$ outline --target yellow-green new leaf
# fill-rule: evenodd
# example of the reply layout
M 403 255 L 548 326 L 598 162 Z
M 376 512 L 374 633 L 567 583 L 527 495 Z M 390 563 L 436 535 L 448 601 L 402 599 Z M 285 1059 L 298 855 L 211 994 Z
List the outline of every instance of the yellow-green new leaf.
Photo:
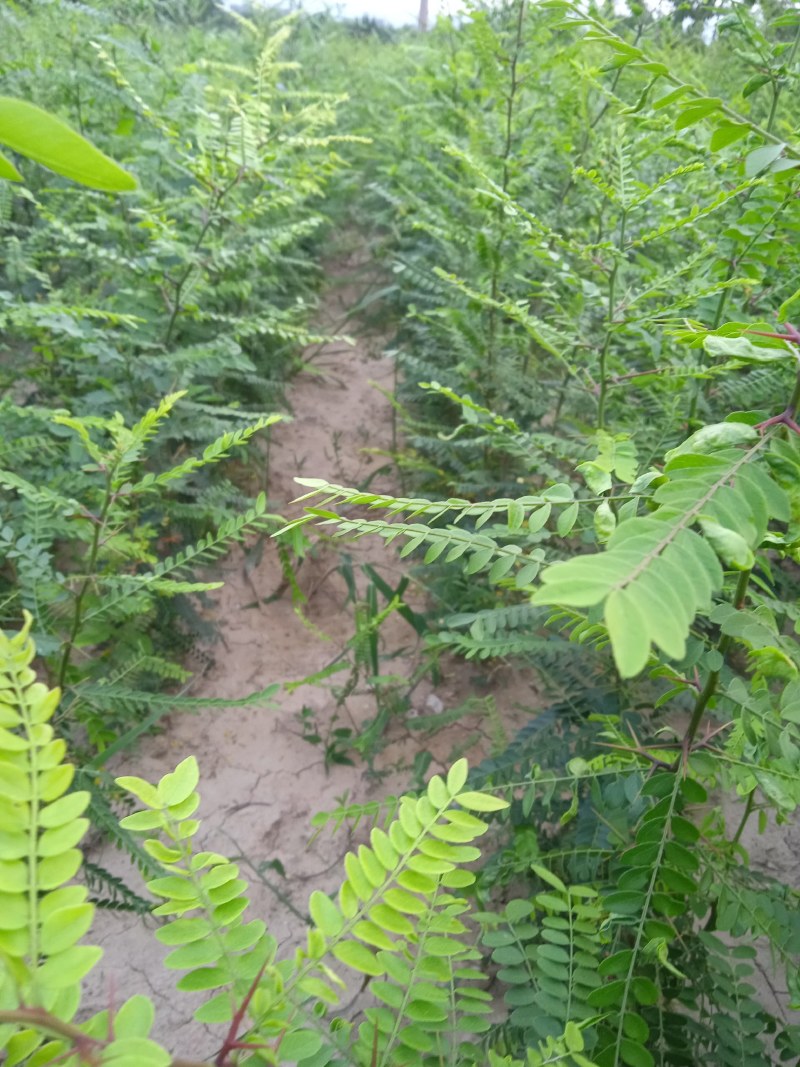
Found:
M 485 793 L 467 791 L 458 795 L 454 798 L 460 805 L 473 811 L 486 812 L 494 812 L 502 810 L 508 807 L 508 802 L 504 800 Z
M 364 974 L 377 977 L 385 973 L 385 968 L 379 961 L 374 953 L 358 942 L 354 941 L 345 941 L 332 948 L 333 955 L 348 966 Z
M 160 805 L 172 807 L 183 804 L 192 795 L 199 781 L 199 769 L 195 756 L 189 756 L 178 764 L 174 771 L 162 777 L 158 786 L 158 794 Z
M 448 791 L 451 795 L 455 795 L 462 789 L 466 782 L 468 773 L 468 763 L 465 758 L 461 758 L 454 763 L 448 772 L 446 782 Z
M 340 932 L 344 924 L 344 919 L 340 911 L 329 897 L 321 891 L 315 890 L 309 898 L 309 912 L 313 921 L 322 933 L 329 938 L 336 937 Z

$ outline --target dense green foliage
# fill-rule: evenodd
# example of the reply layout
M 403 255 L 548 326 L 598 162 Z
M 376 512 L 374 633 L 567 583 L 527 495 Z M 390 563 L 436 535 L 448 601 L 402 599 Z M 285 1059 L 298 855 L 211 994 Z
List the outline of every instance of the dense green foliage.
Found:
M 135 855 L 156 895 L 182 988 L 212 992 L 197 1018 L 224 1026 L 217 1064 L 571 1064 L 601 1067 L 798 1062 L 800 1027 L 767 1011 L 753 981 L 756 940 L 769 945 L 786 1013 L 800 1005 L 798 889 L 752 868 L 740 841 L 751 817 L 784 827 L 800 803 L 800 662 L 797 564 L 800 559 L 800 332 L 788 324 L 800 303 L 800 15 L 791 4 L 690 4 L 661 20 L 640 6 L 623 19 L 567 0 L 479 7 L 423 36 L 313 18 L 231 17 L 202 2 L 79 5 L 57 0 L 4 7 L 0 142 L 16 155 L 0 161 L 0 210 L 5 242 L 0 308 L 6 339 L 0 362 L 3 620 L 15 631 L 25 610 L 47 679 L 64 690 L 52 733 L 57 698 L 35 682 L 28 629 L 2 643 L 0 801 L 4 817 L 1 1021 L 11 1063 L 170 1063 L 148 1035 L 153 1011 L 142 999 L 76 1027 L 80 979 L 97 957 L 77 943 L 92 921 L 86 891 L 72 884 L 86 811 Z M 323 214 L 364 234 L 392 279 L 382 295 L 394 319 L 404 443 L 395 457 L 404 497 L 303 478 L 307 511 L 282 534 L 300 540 L 317 523 L 341 538 L 375 535 L 396 544 L 439 605 L 426 628 L 429 653 L 529 662 L 554 697 L 507 745 L 467 774 L 462 761 L 414 798 L 329 813 L 338 824 L 372 819 L 371 845 L 348 855 L 339 901 L 313 894 L 308 945 L 284 961 L 261 921 L 243 921 L 245 885 L 225 857 L 194 851 L 197 766 L 189 760 L 158 783 L 103 778 L 102 764 L 173 708 L 198 704 L 169 691 L 188 680 L 170 633 L 177 617 L 191 635 L 193 597 L 216 587 L 194 568 L 243 538 L 280 524 L 227 458 L 277 419 L 285 379 L 310 331 Z M 373 999 L 360 1025 L 336 1015 L 339 964 L 363 974 Z M 377 670 L 377 594 L 367 621 L 357 620 L 353 673 Z M 61 130 L 62 167 L 32 134 L 55 113 L 96 145 Z M 147 808 L 118 822 L 110 803 L 127 787 Z M 40 107 L 21 134 L 6 117 L 15 100 Z M 64 739 L 80 765 L 72 793 Z M 399 600 L 374 572 L 370 578 L 395 610 Z M 374 753 L 376 725 L 359 750 Z

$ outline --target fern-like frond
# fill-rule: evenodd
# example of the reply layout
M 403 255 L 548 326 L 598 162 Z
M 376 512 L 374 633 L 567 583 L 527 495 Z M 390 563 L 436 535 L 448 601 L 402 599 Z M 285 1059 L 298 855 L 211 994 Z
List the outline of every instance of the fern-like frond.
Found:
M 665 479 L 652 494 L 656 508 L 651 514 L 626 520 L 618 524 L 603 553 L 581 556 L 552 566 L 542 575 L 543 587 L 533 595 L 533 603 L 581 607 L 602 605 L 619 672 L 627 678 L 638 673 L 646 665 L 653 643 L 675 660 L 683 657 L 690 626 L 698 611 L 710 611 L 713 594 L 723 586 L 723 565 L 739 570 L 749 570 L 754 564 L 753 550 L 762 542 L 770 519 L 788 520 L 788 499 L 763 466 L 755 463 L 768 445 L 768 434 L 759 439 L 757 432 L 741 424 L 723 424 L 719 433 L 757 440 L 747 448 L 728 448 L 707 452 L 692 451 L 716 429 L 709 427 L 674 452 L 663 470 Z

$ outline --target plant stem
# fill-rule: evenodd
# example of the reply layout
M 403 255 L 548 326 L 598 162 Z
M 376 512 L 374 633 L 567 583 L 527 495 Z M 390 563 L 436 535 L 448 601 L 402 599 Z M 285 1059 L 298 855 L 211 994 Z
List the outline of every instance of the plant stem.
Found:
M 735 832 L 731 840 L 733 844 L 738 844 L 754 806 L 755 789 L 748 796 L 742 816 Z
M 776 220 L 783 211 L 797 196 L 798 187 L 794 184 L 777 206 L 759 229 L 746 244 L 738 255 L 734 255 L 736 244 L 732 244 L 728 267 L 724 281 L 727 283 L 731 281 L 740 262 L 744 259 L 766 231 Z M 713 331 L 720 327 L 730 292 L 730 288 L 725 287 L 720 294 L 711 327 Z M 708 381 L 702 385 L 696 382 L 693 390 L 688 417 L 690 423 L 695 419 L 700 396 L 705 394 L 710 385 Z M 744 206 L 753 191 L 749 190 L 741 202 Z
M 710 673 L 702 690 L 698 695 L 690 722 L 684 737 L 684 749 L 687 750 L 695 738 L 709 703 L 716 692 L 721 674 L 721 668 Z M 740 573 L 733 602 L 735 608 L 740 609 L 744 604 L 752 570 L 745 570 Z M 724 657 L 730 647 L 731 641 L 730 635 L 724 633 L 717 646 L 717 651 Z
M 83 619 L 83 603 L 90 586 L 94 580 L 101 535 L 104 529 L 108 513 L 113 497 L 111 482 L 112 476 L 111 472 L 107 470 L 105 495 L 99 516 L 93 517 L 94 529 L 87 565 L 87 572 L 76 598 L 69 636 L 64 646 L 58 674 L 57 686 L 63 689 L 73 650 Z
M 605 429 L 605 414 L 607 393 L 609 385 L 607 370 L 607 359 L 610 348 L 613 329 L 617 276 L 618 277 L 620 259 L 624 245 L 627 216 L 626 210 L 623 209 L 620 217 L 618 246 L 612 270 L 609 277 L 607 316 L 607 327 L 603 347 L 600 354 L 599 369 L 598 429 Z
M 734 256 L 736 241 L 732 244 L 731 255 L 725 281 L 730 282 L 739 263 L 762 236 L 767 227 L 772 224 L 788 204 L 796 196 L 797 190 L 793 185 L 791 190 L 765 223 L 746 245 L 738 256 Z M 783 80 L 779 80 L 773 88 L 773 97 L 765 131 L 760 131 L 771 136 L 773 127 L 777 114 L 777 109 L 783 87 Z M 720 294 L 712 326 L 713 331 L 720 327 L 730 290 L 726 287 Z M 702 390 L 703 396 L 710 385 L 707 381 L 702 387 L 697 382 L 693 391 L 689 414 L 690 423 L 696 418 L 697 406 Z M 787 68 L 791 67 L 800 44 L 800 24 L 792 45 L 787 63 Z M 742 199 L 743 205 L 748 201 L 753 191 L 751 187 Z
M 501 158 L 502 168 L 501 189 L 507 193 L 511 178 L 510 160 L 513 146 L 513 122 L 515 101 L 519 87 L 518 68 L 526 6 L 526 0 L 518 0 L 515 40 L 509 63 L 510 81 L 505 110 L 504 144 Z M 491 402 L 495 395 L 496 359 L 497 305 L 500 288 L 499 277 L 505 231 L 505 216 L 503 206 L 499 204 L 497 210 L 499 232 L 498 236 L 497 253 L 493 263 L 490 293 L 492 302 L 489 312 L 487 357 L 488 385 L 486 392 L 487 401 Z
M 181 301 L 183 290 L 195 267 L 194 258 L 198 253 L 208 231 L 214 222 L 218 210 L 222 202 L 228 194 L 242 178 L 244 171 L 241 167 L 235 176 L 225 187 L 215 189 L 203 224 L 191 250 L 189 263 L 179 278 L 174 284 L 175 290 L 173 304 L 164 339 L 164 346 L 169 349 L 178 317 L 182 309 Z
M 771 107 L 766 128 L 771 132 L 777 112 L 778 105 L 785 83 L 785 78 L 779 78 L 773 85 L 773 95 Z M 784 65 L 787 70 L 790 70 L 793 65 L 800 43 L 800 24 L 799 24 L 787 59 Z
M 72 1046 L 85 1061 L 92 1062 L 89 1057 L 104 1047 L 105 1043 L 89 1036 L 77 1026 L 61 1019 L 42 1008 L 34 1007 L 21 1007 L 13 1010 L 0 1011 L 0 1025 L 14 1025 L 24 1029 L 36 1029 L 56 1036 L 71 1042 Z M 208 1067 L 207 1062 L 173 1057 L 171 1061 L 171 1067 Z

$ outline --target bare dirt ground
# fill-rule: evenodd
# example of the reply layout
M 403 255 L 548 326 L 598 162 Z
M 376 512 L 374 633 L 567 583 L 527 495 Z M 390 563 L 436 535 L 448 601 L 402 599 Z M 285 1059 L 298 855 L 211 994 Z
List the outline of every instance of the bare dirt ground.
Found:
M 389 745 L 376 762 L 384 777 L 369 776 L 363 763 L 325 767 L 324 751 L 302 739 L 299 712 L 309 707 L 324 731 L 337 709 L 329 687 L 307 686 L 278 694 L 274 709 L 209 710 L 199 714 L 173 716 L 160 736 L 148 739 L 112 770 L 156 780 L 189 754 L 196 754 L 201 768 L 201 845 L 240 859 L 242 875 L 251 882 L 252 917 L 261 916 L 286 950 L 304 937 L 306 899 L 314 888 L 333 890 L 341 881 L 341 861 L 351 842 L 347 830 L 323 833 L 309 844 L 313 814 L 336 808 L 342 797 L 363 802 L 406 790 L 410 780 L 407 768 L 422 744 L 433 753 L 433 770 L 446 766 L 455 751 L 476 761 L 492 749 L 491 730 L 476 716 L 448 727 L 427 742 L 401 722 L 388 724 Z M 276 682 L 291 682 L 321 670 L 345 649 L 353 634 L 353 607 L 338 567 L 340 548 L 323 545 L 297 572 L 307 602 L 301 619 L 288 594 L 269 600 L 284 580 L 276 548 L 270 541 L 255 567 L 243 551 L 234 551 L 216 570 L 225 583 L 208 614 L 223 636 L 209 651 L 213 661 L 194 694 L 233 699 Z M 295 476 L 318 477 L 358 487 L 386 462 L 372 450 L 392 449 L 392 413 L 393 363 L 382 353 L 387 338 L 364 330 L 357 318 L 345 324 L 355 343 L 333 342 L 307 352 L 308 367 L 296 377 L 288 394 L 294 421 L 275 427 L 269 450 L 269 495 L 273 511 L 297 515 Z M 162 969 L 164 951 L 151 932 L 155 924 L 132 914 L 100 912 L 91 940 L 104 946 L 105 956 L 88 981 L 83 1005 L 92 1010 L 120 1002 L 136 991 L 150 994 L 158 1007 L 154 1036 L 176 1055 L 203 1059 L 217 1050 L 222 1034 L 191 1020 L 198 999 L 173 989 L 179 974 Z M 323 332 L 340 332 L 349 310 L 375 285 L 364 250 L 359 247 L 328 264 L 328 280 L 315 326 Z M 490 688 L 497 711 L 492 728 L 514 733 L 538 702 L 534 678 L 508 668 L 493 673 Z M 487 693 L 469 664 L 447 664 L 435 690 L 426 678 L 413 691 L 413 706 L 422 713 L 445 712 L 474 693 Z M 380 630 L 387 673 L 410 675 L 419 660 L 418 635 L 398 615 L 391 616 Z M 392 548 L 373 538 L 346 545 L 355 563 L 371 562 L 394 585 L 403 569 Z M 348 699 L 341 726 L 356 725 L 375 716 L 375 695 L 362 687 Z M 89 857 L 139 885 L 140 878 L 108 847 Z M 379 472 L 369 488 L 392 491 L 391 474 Z

